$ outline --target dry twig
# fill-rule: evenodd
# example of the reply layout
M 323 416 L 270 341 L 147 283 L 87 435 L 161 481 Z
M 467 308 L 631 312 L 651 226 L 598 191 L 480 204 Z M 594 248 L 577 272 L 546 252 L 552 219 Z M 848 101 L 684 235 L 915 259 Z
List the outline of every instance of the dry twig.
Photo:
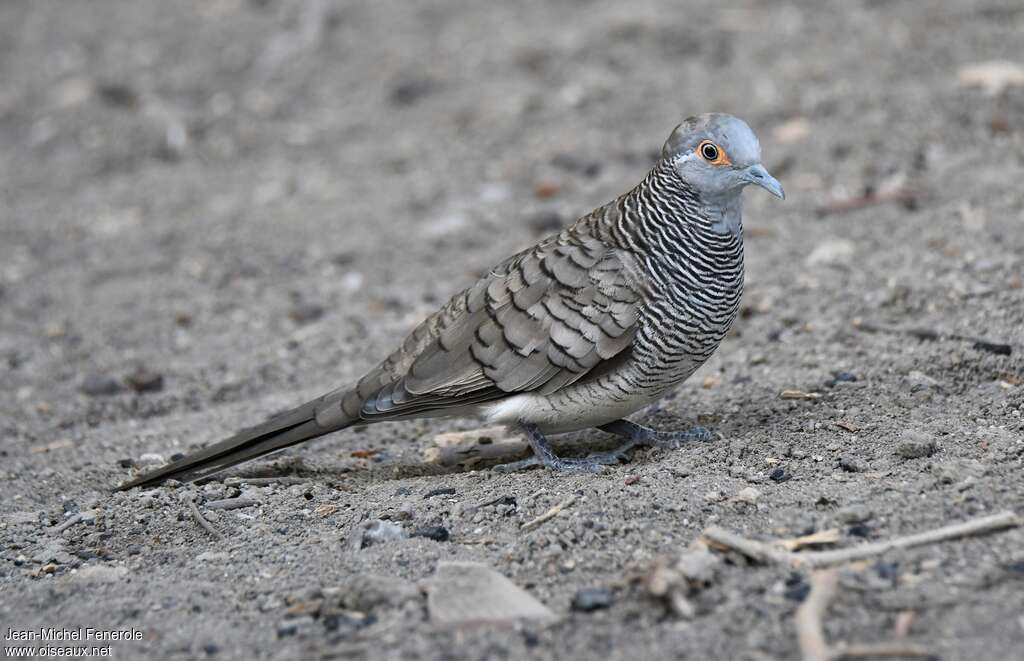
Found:
M 237 497 L 205 502 L 205 506 L 209 509 L 231 510 L 255 506 L 260 504 L 260 501 L 248 498 Z
M 198 509 L 194 501 L 189 501 L 189 507 L 193 518 L 200 527 L 213 537 L 217 539 L 221 538 L 220 532 L 216 530 L 208 520 L 206 520 Z
M 868 322 L 859 320 L 855 320 L 853 325 L 859 330 L 870 333 L 881 333 L 909 335 L 918 339 L 931 341 L 950 340 L 957 340 L 971 342 L 976 349 L 1007 356 L 1012 354 L 1012 345 L 974 336 L 951 333 L 944 333 L 936 329 L 924 327 L 901 328 Z
M 857 659 L 878 659 L 882 658 L 905 659 L 927 659 L 934 658 L 934 654 L 925 648 L 921 646 L 903 642 L 884 642 L 880 643 L 858 644 L 841 643 L 831 647 L 829 661 L 851 661 Z
M 83 516 L 81 512 L 79 512 L 60 524 L 55 526 L 50 529 L 50 532 L 55 535 L 58 535 L 67 529 L 83 521 Z
M 521 530 L 525 531 L 536 527 L 555 517 L 563 510 L 573 505 L 577 499 L 575 495 L 553 507 L 543 514 L 526 523 L 521 526 Z
M 810 593 L 798 608 L 795 615 L 795 625 L 797 632 L 798 644 L 804 661 L 830 661 L 831 653 L 824 633 L 823 622 L 824 616 L 836 592 L 839 576 L 837 568 L 812 573 L 810 580 Z
M 838 542 L 840 538 L 840 531 L 835 528 L 831 528 L 795 538 L 780 540 L 779 544 L 789 551 L 795 551 L 807 546 L 830 544 L 834 544 Z
M 279 476 L 275 477 L 255 478 L 237 478 L 239 482 L 253 486 L 264 486 L 276 484 L 287 485 L 305 484 L 311 480 L 307 478 L 284 476 Z
M 829 567 L 877 556 L 894 549 L 909 548 L 970 536 L 980 535 L 1021 525 L 1021 519 L 1013 511 L 1005 511 L 1000 513 L 919 533 L 844 549 L 798 553 L 786 550 L 774 544 L 748 539 L 730 531 L 713 526 L 706 529 L 702 536 L 713 545 L 735 550 L 758 562 L 769 562 L 797 567 L 816 568 Z
M 839 574 L 835 568 L 812 572 L 810 579 L 811 588 L 807 597 L 796 611 L 795 624 L 801 656 L 804 661 L 834 661 L 858 659 L 895 658 L 927 658 L 931 656 L 928 650 L 920 646 L 900 641 L 863 644 L 840 643 L 830 647 L 825 636 L 823 622 L 829 606 L 837 593 Z

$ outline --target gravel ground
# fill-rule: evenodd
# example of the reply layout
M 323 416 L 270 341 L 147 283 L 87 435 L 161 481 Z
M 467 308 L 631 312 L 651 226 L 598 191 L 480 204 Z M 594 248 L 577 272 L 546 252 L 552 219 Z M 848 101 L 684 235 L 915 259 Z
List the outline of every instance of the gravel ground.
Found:
M 660 558 L 674 558 L 713 524 L 762 540 L 838 528 L 841 548 L 1024 506 L 1024 281 L 1024 7 L 1017 1 L 633 2 L 615 1 L 370 3 L 220 0 L 68 3 L 14 0 L 0 4 L 0 585 L 0 627 L 137 628 L 144 640 L 112 643 L 115 658 L 669 658 L 784 659 L 798 656 L 792 615 L 808 590 L 808 574 L 723 554 L 711 578 L 692 589 L 693 618 L 677 617 L 639 581 Z M 758 191 L 747 192 L 747 291 L 737 328 L 710 362 L 671 397 L 635 418 L 666 429 L 704 423 L 721 436 L 709 445 L 639 452 L 606 475 L 496 474 L 481 466 L 446 470 L 422 460 L 437 433 L 478 428 L 475 420 L 413 422 L 350 430 L 229 473 L 233 477 L 285 476 L 297 483 L 254 485 L 231 478 L 206 485 L 111 493 L 136 468 L 191 450 L 357 377 L 393 347 L 415 322 L 494 263 L 634 185 L 680 118 L 709 109 L 740 114 L 760 134 L 767 165 L 790 194 L 783 204 Z M 899 552 L 845 567 L 825 631 L 831 641 L 891 640 L 896 626 L 942 659 L 1010 659 L 1024 649 L 1024 528 Z M 548 606 L 556 619 L 454 628 L 434 623 L 420 589 L 445 559 L 484 562 Z M 385 518 L 404 535 L 367 545 L 365 521 Z M 595 431 L 567 438 L 569 454 L 610 443 Z M 215 511 L 206 503 L 235 495 L 258 501 L 252 507 Z M 562 514 L 525 531 L 521 525 L 574 496 Z M 939 337 L 871 331 L 873 326 L 934 329 Z M 194 499 L 218 537 L 198 526 L 187 503 Z M 815 395 L 786 400 L 787 389 Z

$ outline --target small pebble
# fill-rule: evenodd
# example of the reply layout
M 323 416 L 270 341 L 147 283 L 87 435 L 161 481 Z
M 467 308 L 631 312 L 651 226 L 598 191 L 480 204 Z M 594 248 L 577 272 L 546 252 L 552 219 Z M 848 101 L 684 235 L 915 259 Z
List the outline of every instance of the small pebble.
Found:
M 440 86 L 438 82 L 430 78 L 410 78 L 398 82 L 392 89 L 389 95 L 389 99 L 392 104 L 396 106 L 411 106 L 423 98 L 437 91 Z
M 379 520 L 371 520 L 363 523 L 355 533 L 351 541 L 351 547 L 355 549 L 362 549 L 373 545 L 397 540 L 405 537 L 407 533 L 399 526 L 390 522 Z
M 796 602 L 803 602 L 806 598 L 810 591 L 810 586 L 800 573 L 792 572 L 785 582 L 784 598 Z
M 839 458 L 839 467 L 844 471 L 853 473 L 862 472 L 866 469 L 863 464 L 854 458 L 846 455 Z
M 1024 559 L 1013 562 L 1004 565 L 1004 568 L 1009 572 L 1020 575 L 1022 577 L 1024 577 Z
M 423 497 L 424 499 L 428 499 L 435 496 L 444 495 L 454 495 L 458 492 L 453 488 L 438 488 L 432 490 L 425 493 Z
M 164 378 L 162 374 L 150 370 L 145 367 L 141 366 L 125 378 L 128 384 L 136 393 L 149 393 L 162 391 L 164 387 Z
M 898 456 L 907 459 L 914 459 L 928 457 L 934 454 L 938 448 L 934 437 L 928 433 L 916 430 L 906 430 L 903 435 L 903 439 L 897 446 L 895 451 Z
M 297 304 L 289 311 L 288 315 L 292 320 L 298 324 L 305 324 L 310 323 L 319 319 L 324 315 L 324 307 L 320 305 L 312 303 L 303 302 Z
M 866 538 L 871 535 L 871 531 L 870 527 L 862 523 L 858 523 L 850 526 L 847 530 L 849 535 L 857 537 Z
M 162 455 L 154 453 L 147 453 L 140 456 L 137 462 L 140 466 L 159 465 L 165 463 L 165 461 Z
M 578 591 L 573 598 L 572 603 L 572 610 L 580 612 L 591 612 L 597 610 L 609 608 L 613 602 L 612 593 L 606 588 L 586 588 Z
M 875 566 L 876 573 L 881 579 L 888 580 L 895 582 L 899 576 L 899 567 L 897 563 L 891 562 L 879 561 Z
M 776 467 L 769 475 L 769 479 L 779 483 L 784 482 L 790 479 L 793 476 L 782 467 Z
M 80 391 L 87 396 L 110 396 L 119 393 L 122 389 L 121 384 L 114 378 L 104 375 L 92 373 L 85 376 L 80 386 Z

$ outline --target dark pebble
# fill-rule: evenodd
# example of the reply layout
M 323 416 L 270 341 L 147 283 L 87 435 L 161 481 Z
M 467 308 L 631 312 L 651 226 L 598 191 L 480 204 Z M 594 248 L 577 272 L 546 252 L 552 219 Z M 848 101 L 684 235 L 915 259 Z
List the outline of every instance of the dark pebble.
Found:
M 138 94 L 130 86 L 120 83 L 107 83 L 98 85 L 97 92 L 100 99 L 105 103 L 110 106 L 130 109 L 138 106 Z
M 422 537 L 434 540 L 440 542 L 444 542 L 449 540 L 450 536 L 449 530 L 442 526 L 430 526 L 415 530 L 411 536 L 414 537 Z
M 111 377 L 99 374 L 87 374 L 80 385 L 80 391 L 84 394 L 90 396 L 108 396 L 116 394 L 122 390 L 121 384 L 115 379 Z
M 219 652 L 219 648 L 216 644 L 212 643 L 208 643 L 203 646 L 203 650 L 206 655 L 211 656 L 215 655 Z
M 330 262 L 336 266 L 348 266 L 354 263 L 357 257 L 356 253 L 352 252 L 340 252 L 330 256 Z
M 399 487 L 395 492 L 395 496 L 411 495 L 412 489 L 409 487 Z
M 547 234 L 556 232 L 561 230 L 564 222 L 562 217 L 558 212 L 551 210 L 539 212 L 535 214 L 526 221 L 529 228 L 536 234 Z
M 993 353 L 997 355 L 1001 355 L 1008 356 L 1012 354 L 1012 347 L 1007 344 L 995 343 L 984 341 L 979 341 L 974 343 L 973 347 L 976 349 Z
M 792 475 L 783 468 L 781 467 L 777 467 L 769 474 L 769 478 L 773 481 L 781 483 L 791 479 Z
M 864 466 L 852 457 L 844 456 L 839 459 L 839 466 L 843 471 L 854 473 L 864 471 Z
M 175 453 L 170 456 L 170 461 L 175 462 L 185 458 L 186 454 L 185 456 L 183 453 Z
M 607 609 L 612 605 L 613 601 L 611 592 L 605 588 L 586 588 L 578 591 L 573 598 L 572 603 L 572 610 L 582 612 L 589 612 L 601 609 Z
M 392 104 L 398 106 L 410 106 L 416 103 L 421 99 L 435 92 L 439 87 L 437 82 L 428 78 L 415 78 L 402 81 L 396 84 L 392 89 L 390 93 L 389 98 Z
M 292 636 L 296 634 L 298 630 L 298 626 L 297 623 L 291 622 L 287 622 L 278 626 L 277 633 L 278 638 L 283 638 Z
M 833 376 L 836 382 L 856 382 L 858 379 L 856 375 L 850 372 L 841 371 L 839 372 L 833 372 Z
M 423 497 L 424 499 L 428 499 L 435 496 L 444 495 L 453 495 L 457 493 L 455 488 L 438 488 L 433 490 L 426 492 Z
M 126 378 L 127 383 L 135 392 L 142 393 L 158 392 L 164 389 L 164 378 L 162 374 L 150 370 L 144 367 L 139 367 Z
M 784 595 L 786 599 L 797 602 L 803 602 L 806 598 L 810 591 L 810 586 L 806 581 L 803 575 L 795 572 L 789 575 L 785 582 L 785 590 Z
M 302 324 L 310 323 L 319 319 L 323 316 L 324 312 L 323 306 L 312 303 L 298 303 L 289 312 L 289 316 L 295 323 Z
M 870 536 L 871 530 L 868 526 L 862 523 L 858 523 L 850 526 L 847 532 L 852 536 L 866 538 Z
M 936 442 L 928 433 L 911 430 L 904 433 L 904 439 L 896 446 L 895 453 L 902 458 L 907 459 L 915 459 L 929 457 L 935 453 L 938 448 Z
M 878 562 L 875 566 L 875 570 L 879 577 L 883 579 L 895 582 L 899 576 L 899 567 L 897 563 L 889 562 Z
M 1017 574 L 1021 577 L 1024 577 L 1024 559 L 1007 564 L 1003 566 L 1007 571 L 1012 573 Z
M 517 500 L 515 496 L 509 495 L 505 495 L 479 505 L 478 508 L 500 505 L 517 506 Z
M 125 469 L 130 468 L 135 465 L 134 460 L 129 458 L 122 458 L 117 462 L 120 467 Z

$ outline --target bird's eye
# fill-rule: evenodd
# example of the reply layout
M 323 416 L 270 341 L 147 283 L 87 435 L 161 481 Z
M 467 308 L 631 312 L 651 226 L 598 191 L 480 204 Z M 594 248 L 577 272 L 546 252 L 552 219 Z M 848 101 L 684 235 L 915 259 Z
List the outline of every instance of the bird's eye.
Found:
M 702 158 L 709 163 L 715 165 L 722 165 L 730 162 L 724 151 L 710 140 L 704 140 L 698 147 L 698 151 Z

